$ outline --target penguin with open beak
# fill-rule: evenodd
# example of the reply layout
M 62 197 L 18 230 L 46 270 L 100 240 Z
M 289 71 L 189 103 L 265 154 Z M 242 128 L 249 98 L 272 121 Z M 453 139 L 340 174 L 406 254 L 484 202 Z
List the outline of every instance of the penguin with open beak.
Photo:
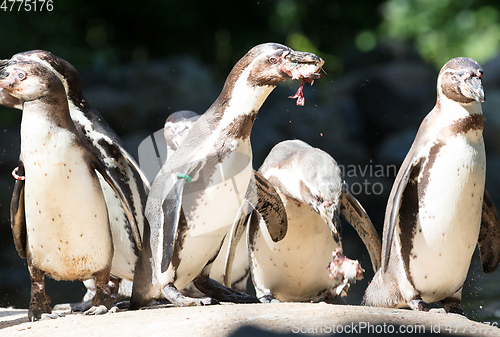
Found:
M 485 98 L 482 84 L 483 70 L 477 62 L 469 58 L 461 57 L 452 59 L 443 66 L 437 78 L 437 103 L 421 124 L 415 139 L 399 171 L 391 191 L 386 210 L 383 234 L 382 266 L 366 290 L 363 301 L 363 305 L 391 307 L 408 306 L 415 310 L 429 310 L 428 303 L 441 301 L 446 312 L 464 314 L 461 304 L 461 294 L 476 244 L 479 243 L 484 272 L 491 272 L 496 269 L 500 260 L 500 225 L 493 202 L 484 188 L 485 180 L 486 159 L 483 136 L 483 117 L 481 105 Z
M 166 162 L 152 184 L 146 208 L 146 215 L 149 225 L 145 227 L 143 249 L 136 267 L 131 307 L 136 308 L 146 304 L 160 292 L 174 304 L 179 306 L 211 304 L 214 300 L 238 302 L 258 302 L 257 298 L 232 290 L 209 278 L 212 263 L 218 255 L 225 238 L 230 233 L 240 233 L 233 229 L 234 221 L 245 199 L 253 173 L 250 135 L 257 113 L 267 97 L 279 83 L 292 78 L 307 81 L 319 78 L 323 60 L 314 54 L 295 51 L 286 46 L 274 43 L 265 43 L 252 48 L 234 67 L 227 79 L 219 97 L 193 126 L 186 139 L 170 160 Z M 209 297 L 205 299 L 188 298 L 180 292 L 191 282 L 203 293 Z M 281 228 L 270 228 L 274 240 L 280 240 L 285 231 Z

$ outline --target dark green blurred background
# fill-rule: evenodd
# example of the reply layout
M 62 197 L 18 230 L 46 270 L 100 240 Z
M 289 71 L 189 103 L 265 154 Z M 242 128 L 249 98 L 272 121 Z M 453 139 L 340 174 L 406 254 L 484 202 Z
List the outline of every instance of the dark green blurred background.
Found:
M 114 1 L 99 2 L 53 0 L 53 11 L 32 12 L 18 11 L 18 3 L 12 11 L 0 9 L 0 58 L 10 58 L 14 53 L 34 49 L 48 50 L 72 63 L 81 73 L 87 98 L 136 154 L 141 140 L 161 128 L 167 116 L 178 109 L 189 109 L 202 113 L 216 98 L 228 73 L 237 60 L 256 44 L 276 41 L 298 50 L 314 52 L 325 59 L 325 75 L 311 88 L 305 88 L 306 106 L 298 109 L 287 97 L 295 92 L 298 83 L 288 83 L 275 90 L 262 108 L 252 134 L 255 155 L 254 167 L 258 168 L 272 146 L 283 139 L 299 138 L 330 153 L 345 169 L 348 184 L 381 183 L 384 193 L 356 193 L 381 234 L 385 205 L 394 177 L 347 173 L 349 165 L 376 166 L 400 165 L 424 116 L 432 109 L 435 101 L 435 81 L 440 67 L 453 57 L 466 56 L 476 59 L 485 69 L 485 135 L 488 158 L 487 188 L 498 205 L 500 201 L 500 178 L 496 177 L 500 168 L 500 122 L 496 103 L 500 103 L 500 65 L 498 58 L 500 42 L 500 7 L 497 0 L 415 0 L 301 1 L 297 0 L 253 1 Z M 20 111 L 0 107 L 0 306 L 27 307 L 29 300 L 29 277 L 24 260 L 17 257 L 11 238 L 8 212 L 13 183 L 10 173 L 15 166 L 19 147 Z M 498 281 L 500 272 L 485 276 L 480 271 L 476 255 L 464 292 L 465 310 L 475 318 L 500 316 Z M 345 250 L 349 257 L 359 259 L 367 271 L 363 282 L 353 286 L 347 302 L 357 304 L 372 273 L 367 255 L 354 231 L 346 225 L 344 229 Z M 48 281 L 47 292 L 55 303 L 79 300 L 84 292 L 81 283 Z

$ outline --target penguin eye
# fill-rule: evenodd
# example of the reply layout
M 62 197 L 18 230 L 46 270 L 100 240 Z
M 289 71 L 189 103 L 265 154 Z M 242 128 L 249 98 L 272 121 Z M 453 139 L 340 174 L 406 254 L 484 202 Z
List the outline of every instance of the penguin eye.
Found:
M 24 80 L 26 77 L 26 73 L 22 71 L 20 71 L 17 76 L 19 78 L 17 79 Z
M 277 63 L 278 61 L 277 57 L 273 56 L 272 55 L 269 59 L 269 62 L 273 64 Z

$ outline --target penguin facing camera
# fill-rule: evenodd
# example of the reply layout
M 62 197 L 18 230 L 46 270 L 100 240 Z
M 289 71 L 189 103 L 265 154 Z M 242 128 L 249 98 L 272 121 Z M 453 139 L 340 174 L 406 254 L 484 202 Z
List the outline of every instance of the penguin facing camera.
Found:
M 428 303 L 441 302 L 446 312 L 464 315 L 461 303 L 461 294 L 476 244 L 480 247 L 483 270 L 490 273 L 496 269 L 500 260 L 500 225 L 493 202 L 484 188 L 486 161 L 483 136 L 483 117 L 481 105 L 485 98 L 482 84 L 483 70 L 477 62 L 469 58 L 461 57 L 452 59 L 442 67 L 437 80 L 437 101 L 435 106 L 422 122 L 415 139 L 399 171 L 391 191 L 386 209 L 383 233 L 382 266 L 366 290 L 362 304 L 372 306 L 395 307 L 408 306 L 415 310 L 431 310 Z

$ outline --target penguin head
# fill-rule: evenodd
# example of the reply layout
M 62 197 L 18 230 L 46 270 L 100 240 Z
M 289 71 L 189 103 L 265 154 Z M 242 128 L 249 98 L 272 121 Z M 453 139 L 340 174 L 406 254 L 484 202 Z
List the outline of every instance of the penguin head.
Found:
M 177 150 L 184 140 L 195 122 L 199 119 L 200 115 L 199 115 L 192 111 L 186 110 L 182 110 L 174 113 L 169 116 L 166 121 L 164 127 L 164 135 L 167 145 L 172 149 Z
M 335 160 L 325 152 L 316 148 L 313 148 L 301 154 L 301 158 L 303 169 L 300 184 L 301 194 L 305 202 L 315 211 L 319 214 L 331 230 L 334 238 L 338 243 L 340 239 L 340 201 L 342 190 L 342 182 L 340 169 Z
M 10 95 L 8 91 L 2 88 L 0 88 L 0 105 L 1 105 L 12 108 L 22 109 L 22 102 L 17 98 L 11 95 Z M 10 64 L 11 60 L 5 59 L 7 60 L 0 60 L 0 72 Z
M 4 89 L 11 95 L 17 98 L 23 102 L 33 101 L 45 97 L 51 99 L 55 99 L 60 90 L 64 90 L 61 81 L 48 69 L 39 63 L 31 61 L 24 61 L 20 62 L 11 60 L 6 64 L 0 67 L 0 88 Z
M 21 62 L 26 61 L 31 61 L 40 63 L 53 72 L 57 76 L 64 86 L 67 96 L 72 100 L 74 105 L 77 106 L 84 100 L 80 76 L 77 70 L 70 63 L 59 57 L 45 50 L 33 50 L 15 54 L 10 60 Z
M 301 140 L 290 140 L 279 143 L 273 148 L 259 171 L 288 199 L 309 205 L 312 209 L 320 215 L 331 230 L 336 241 L 339 242 L 340 236 L 339 208 L 342 191 L 342 181 L 340 168 L 334 159 L 328 154 L 320 149 L 314 148 Z
M 483 69 L 481 67 L 475 60 L 465 57 L 459 57 L 451 60 L 444 65 L 441 70 L 438 77 L 438 98 L 442 95 L 446 96 L 447 98 L 462 104 L 468 104 L 476 102 L 481 103 L 485 101 L 485 96 L 482 84 Z
M 249 68 L 247 83 L 253 86 L 275 86 L 288 79 L 309 78 L 318 78 L 322 75 L 318 74 L 324 62 L 321 58 L 312 53 L 300 52 L 295 51 L 288 47 L 277 43 L 264 43 L 254 47 L 243 57 L 238 62 L 233 69 L 228 79 L 235 79 L 239 78 L 243 71 Z

